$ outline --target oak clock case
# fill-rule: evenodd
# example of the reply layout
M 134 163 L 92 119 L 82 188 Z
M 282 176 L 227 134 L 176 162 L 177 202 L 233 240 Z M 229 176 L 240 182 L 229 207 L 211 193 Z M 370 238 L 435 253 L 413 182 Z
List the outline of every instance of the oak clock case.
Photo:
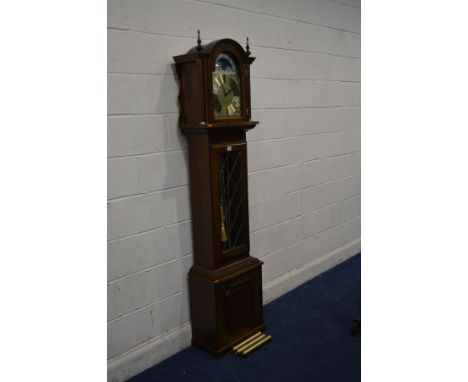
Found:
M 186 54 L 174 57 L 179 83 L 179 126 L 187 137 L 189 157 L 190 187 L 194 264 L 189 273 L 190 312 L 192 329 L 192 344 L 202 347 L 217 357 L 241 341 L 264 328 L 263 315 L 261 261 L 250 255 L 247 173 L 247 152 L 246 131 L 255 127 L 257 122 L 251 120 L 250 101 L 250 66 L 255 58 L 250 56 L 250 51 L 231 39 L 221 39 L 202 46 L 200 42 Z

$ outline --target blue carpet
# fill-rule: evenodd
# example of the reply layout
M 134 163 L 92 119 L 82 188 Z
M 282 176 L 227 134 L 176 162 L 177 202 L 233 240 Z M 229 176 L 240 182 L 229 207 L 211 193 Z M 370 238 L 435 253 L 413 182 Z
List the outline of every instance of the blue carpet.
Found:
M 223 382 L 276 381 L 350 382 L 360 380 L 360 337 L 351 337 L 350 326 L 353 318 L 360 315 L 360 254 L 304 284 L 264 307 L 264 318 L 267 334 L 272 334 L 272 341 L 247 357 L 241 358 L 229 353 L 217 360 L 204 351 L 192 346 L 182 351 L 131 379 L 130 382 L 183 381 Z

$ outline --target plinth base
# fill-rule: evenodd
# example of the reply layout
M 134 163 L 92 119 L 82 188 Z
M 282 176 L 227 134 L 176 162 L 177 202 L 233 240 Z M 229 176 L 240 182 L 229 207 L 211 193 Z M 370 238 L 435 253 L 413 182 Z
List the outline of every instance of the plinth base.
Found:
M 224 268 L 211 271 L 195 266 L 189 271 L 190 304 L 192 331 L 192 344 L 199 346 L 208 351 L 215 356 L 219 356 L 241 341 L 264 328 L 262 309 L 262 285 L 261 268 L 262 262 L 252 257 L 247 257 Z

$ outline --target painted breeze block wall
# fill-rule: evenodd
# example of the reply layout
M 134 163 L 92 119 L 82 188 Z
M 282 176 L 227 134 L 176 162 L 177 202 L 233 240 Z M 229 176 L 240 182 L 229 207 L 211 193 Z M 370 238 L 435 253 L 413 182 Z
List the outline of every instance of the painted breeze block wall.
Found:
M 192 247 L 187 150 L 185 139 L 178 130 L 178 86 L 171 56 L 184 53 L 196 44 L 196 30 L 200 29 L 203 43 L 226 37 L 233 38 L 245 46 L 245 38 L 249 35 L 252 54 L 257 58 L 251 68 L 252 117 L 261 123 L 248 134 L 249 186 L 251 254 L 263 261 L 264 302 L 270 301 L 360 251 L 360 1 L 346 0 L 205 0 L 108 0 L 108 365 L 109 381 L 123 381 L 190 345 L 190 331 L 187 274 L 192 264 Z

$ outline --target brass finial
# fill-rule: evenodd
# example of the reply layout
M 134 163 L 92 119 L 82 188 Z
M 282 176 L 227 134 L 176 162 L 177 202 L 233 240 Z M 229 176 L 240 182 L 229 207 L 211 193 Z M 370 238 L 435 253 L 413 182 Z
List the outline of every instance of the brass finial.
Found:
M 249 39 L 247 36 L 246 41 L 247 41 L 246 48 L 246 52 L 247 56 L 250 56 L 251 53 L 249 49 L 250 48 L 249 45 Z
M 200 51 L 204 48 L 201 45 L 200 31 L 198 28 L 197 32 L 198 36 L 197 43 L 197 50 Z

